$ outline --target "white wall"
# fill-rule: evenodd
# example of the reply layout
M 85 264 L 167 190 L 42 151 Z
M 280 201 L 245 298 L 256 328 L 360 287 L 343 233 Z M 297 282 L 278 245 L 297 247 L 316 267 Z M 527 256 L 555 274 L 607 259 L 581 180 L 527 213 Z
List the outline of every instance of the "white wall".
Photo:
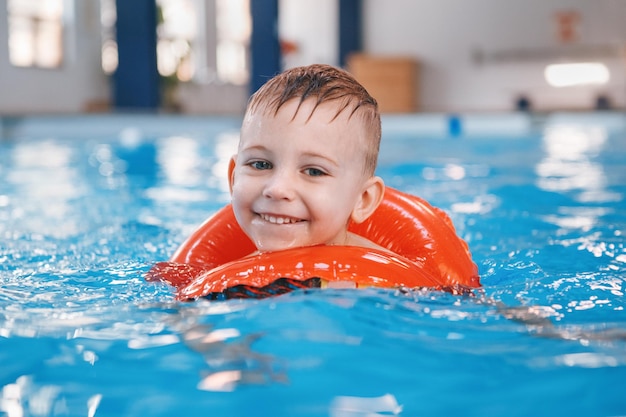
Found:
M 512 109 L 517 95 L 528 94 L 536 110 L 575 109 L 592 109 L 598 94 L 606 92 L 617 106 L 626 107 L 626 58 L 623 51 L 626 45 L 626 0 L 364 0 L 364 47 L 366 52 L 379 55 L 410 55 L 421 63 L 418 97 L 420 110 L 428 112 L 445 111 L 499 111 Z M 64 66 L 58 70 L 14 68 L 8 62 L 6 19 L 6 0 L 0 0 L 0 114 L 82 112 L 90 102 L 110 99 L 109 81 L 100 68 L 99 0 L 74 0 L 76 31 L 67 34 L 68 49 Z M 338 0 L 315 0 L 315 8 L 303 0 L 280 0 L 279 27 L 281 38 L 295 42 L 300 49 L 284 61 L 287 67 L 315 62 L 338 64 Z M 579 39 L 573 47 L 603 46 L 621 50 L 622 56 L 606 54 L 603 60 L 611 72 L 611 83 L 604 87 L 587 86 L 556 89 L 548 86 L 543 75 L 544 68 L 549 62 L 566 60 L 576 53 L 558 43 L 555 34 L 554 12 L 575 9 L 581 16 Z M 188 102 L 181 107 L 191 113 L 211 113 L 240 112 L 247 98 L 247 89 L 224 86 L 186 85 L 180 96 Z M 505 62 L 495 62 L 488 59 L 501 52 L 529 52 L 535 55 L 541 51 L 551 53 L 550 59 L 516 59 Z M 473 57 L 480 51 L 487 58 L 481 63 Z
M 237 85 L 216 81 L 216 75 L 217 59 L 216 55 L 217 39 L 217 29 L 215 23 L 217 14 L 215 0 L 195 0 L 198 13 L 198 27 L 202 32 L 198 37 L 203 50 L 197 51 L 198 69 L 206 75 L 203 81 L 180 83 L 175 94 L 176 101 L 183 113 L 192 114 L 241 115 L 245 108 L 249 93 L 249 87 L 245 85 Z
M 420 108 L 425 111 L 487 111 L 512 109 L 515 98 L 520 94 L 528 95 L 537 110 L 593 108 L 597 93 L 609 94 L 615 104 L 623 107 L 626 103 L 626 86 L 625 79 L 626 57 L 623 52 L 626 45 L 626 2 L 622 0 L 531 0 L 516 1 L 494 0 L 365 0 L 364 49 L 369 53 L 382 55 L 397 54 L 411 56 L 419 60 L 422 66 L 419 96 Z M 543 75 L 544 67 L 551 62 L 585 59 L 570 49 L 593 46 L 622 47 L 622 55 L 606 56 L 603 60 L 610 70 L 612 80 L 608 86 L 600 87 L 587 86 L 556 89 L 547 85 Z M 559 43 L 556 34 L 555 11 L 576 11 L 580 14 L 579 39 L 569 49 Z M 516 59 L 506 62 L 476 62 L 471 55 L 481 50 L 488 57 L 496 52 L 528 52 L 536 55 L 541 52 L 548 52 L 549 59 Z
M 109 83 L 100 66 L 101 45 L 99 11 L 99 0 L 82 0 L 74 2 L 75 6 L 74 14 L 66 16 L 68 20 L 75 21 L 75 25 L 68 25 L 69 31 L 65 33 L 66 41 L 66 48 L 63 66 L 58 69 L 20 68 L 11 65 L 8 58 L 8 32 L 6 28 L 7 16 L 6 0 L 0 0 L 0 114 L 58 113 L 81 112 L 94 102 L 108 101 L 110 94 Z
M 296 43 L 297 49 L 294 53 L 284 56 L 284 67 L 288 68 L 313 63 L 321 63 L 333 65 L 338 65 L 338 36 L 339 38 L 337 23 L 339 18 L 337 0 L 315 0 L 315 7 L 311 7 L 311 3 L 300 0 L 279 0 L 279 32 L 281 40 Z

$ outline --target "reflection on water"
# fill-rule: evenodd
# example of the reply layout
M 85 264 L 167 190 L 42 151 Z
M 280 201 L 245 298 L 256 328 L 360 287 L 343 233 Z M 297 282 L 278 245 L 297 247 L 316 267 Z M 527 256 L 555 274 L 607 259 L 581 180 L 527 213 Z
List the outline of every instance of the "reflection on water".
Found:
M 186 345 L 194 351 L 200 353 L 208 367 L 197 386 L 200 390 L 211 391 L 233 391 L 238 385 L 247 384 L 269 384 L 275 382 L 287 382 L 286 373 L 274 370 L 276 360 L 270 355 L 255 352 L 251 345 L 263 336 L 259 333 L 242 335 L 237 328 L 212 329 L 206 325 L 191 327 L 183 333 L 183 339 Z
M 55 385 L 40 385 L 33 381 L 32 376 L 21 376 L 13 383 L 5 385 L 0 393 L 0 411 L 3 411 L 7 417 L 42 416 L 61 415 L 71 415 L 70 410 L 67 403 L 66 396 L 62 391 L 62 387 Z M 80 407 L 86 417 L 94 417 L 102 398 L 102 394 L 96 394 L 88 398 L 84 398 L 81 402 Z M 69 404 L 70 407 L 75 404 Z
M 210 195 L 199 187 L 203 176 L 203 163 L 200 154 L 198 141 L 188 137 L 180 136 L 172 136 L 159 139 L 156 143 L 156 164 L 159 169 L 160 178 L 158 182 L 144 192 L 146 197 L 156 202 L 170 202 L 174 201 L 185 202 L 201 202 L 209 199 Z
M 544 154 L 541 160 L 535 167 L 538 188 L 573 200 L 560 199 L 551 212 L 541 216 L 541 220 L 558 227 L 557 232 L 548 239 L 552 247 L 574 247 L 582 257 L 588 253 L 597 258 L 605 257 L 610 260 L 609 268 L 616 270 L 623 268 L 624 259 L 623 226 L 613 221 L 612 217 L 620 215 L 615 205 L 625 198 L 617 189 L 621 185 L 607 172 L 606 155 L 612 154 L 611 143 L 607 129 L 598 125 L 577 125 L 559 124 L 546 129 L 542 142 Z M 583 303 L 585 307 L 596 303 Z
M 379 397 L 364 397 L 338 396 L 334 398 L 330 406 L 329 413 L 330 417 L 370 417 L 400 415 L 402 411 L 403 407 L 399 405 L 396 398 L 391 394 L 387 394 Z
M 214 194 L 207 192 L 206 188 L 219 190 L 223 195 L 227 195 L 228 191 L 227 171 L 230 158 L 236 151 L 238 135 L 230 132 L 225 132 L 216 136 L 213 146 L 209 155 L 203 155 L 207 151 L 201 148 L 201 142 L 193 138 L 182 136 L 173 136 L 162 138 L 156 142 L 156 164 L 160 170 L 159 182 L 145 191 L 146 197 L 156 202 L 201 202 L 214 200 Z
M 237 146 L 239 139 L 239 133 L 226 132 L 217 136 L 215 148 L 215 154 L 217 159 L 212 169 L 213 179 L 218 184 L 209 184 L 224 192 L 229 192 L 227 175 L 228 173 L 228 165 L 231 157 L 233 157 L 237 151 Z
M 202 163 L 200 158 L 199 145 L 197 141 L 191 138 L 182 136 L 171 136 L 159 140 L 157 144 L 157 161 L 160 166 L 165 182 L 173 186 L 191 186 L 198 185 L 201 180 L 201 174 L 200 167 Z
M 597 126 L 556 125 L 545 130 L 543 138 L 544 157 L 535 167 L 538 176 L 537 185 L 547 191 L 561 192 L 574 191 L 578 192 L 576 199 L 580 202 L 602 202 L 619 201 L 621 196 L 606 190 L 607 180 L 602 164 L 594 159 L 604 150 L 608 135 L 605 128 Z
M 65 144 L 50 139 L 36 142 L 18 142 L 10 152 L 11 169 L 6 174 L 7 186 L 11 187 L 10 197 L 3 198 L 1 206 L 9 207 L 11 222 L 22 221 L 28 232 L 33 234 L 61 238 L 77 234 L 80 229 L 76 209 L 71 203 L 86 193 L 86 185 L 74 163 L 75 151 Z
M 31 139 L 0 142 L 0 415 L 10 417 L 53 415 L 109 416 L 118 415 L 253 415 L 261 409 L 269 415 L 327 415 L 335 417 L 387 415 L 487 415 L 516 403 L 516 416 L 543 414 L 619 415 L 623 402 L 618 388 L 626 365 L 624 319 L 626 251 L 624 245 L 624 142 L 600 128 L 560 126 L 549 129 L 538 148 L 539 136 L 517 140 L 486 140 L 422 143 L 406 140 L 398 154 L 411 163 L 381 165 L 385 178 L 401 177 L 403 189 L 446 204 L 461 232 L 465 232 L 484 279 L 484 298 L 462 298 L 431 292 L 400 293 L 379 290 L 298 292 L 275 300 L 254 301 L 175 303 L 169 288 L 145 282 L 142 275 L 156 261 L 166 259 L 209 213 L 228 201 L 227 166 L 237 144 L 237 132 L 199 138 L 183 133 L 149 139 L 132 129 L 108 140 Z M 585 386 L 586 406 L 553 400 L 574 396 Z M 430 401 L 442 392 L 455 392 L 455 401 Z

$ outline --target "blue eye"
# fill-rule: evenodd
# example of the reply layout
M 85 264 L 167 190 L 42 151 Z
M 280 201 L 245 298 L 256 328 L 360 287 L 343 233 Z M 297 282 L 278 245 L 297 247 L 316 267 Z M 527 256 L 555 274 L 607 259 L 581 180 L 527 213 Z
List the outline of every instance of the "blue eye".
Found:
M 326 173 L 326 172 L 316 168 L 308 168 L 304 171 L 308 174 L 307 175 L 315 177 L 328 175 Z
M 272 164 L 270 162 L 261 160 L 259 161 L 254 161 L 248 164 L 253 168 L 259 170 L 267 170 L 272 168 Z

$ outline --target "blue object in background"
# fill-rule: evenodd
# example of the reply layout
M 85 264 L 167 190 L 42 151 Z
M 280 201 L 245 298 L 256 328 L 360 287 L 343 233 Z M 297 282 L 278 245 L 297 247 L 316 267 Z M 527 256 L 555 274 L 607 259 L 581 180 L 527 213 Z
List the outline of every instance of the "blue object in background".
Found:
M 341 0 L 339 4 L 339 62 L 342 67 L 346 65 L 347 57 L 352 53 L 362 51 L 362 0 Z
M 258 90 L 265 82 L 281 71 L 281 56 L 279 39 L 278 34 L 278 0 L 251 0 L 250 4 L 250 8 L 252 19 L 252 32 L 250 42 L 250 93 L 252 94 Z
M 459 137 L 462 133 L 462 123 L 461 118 L 457 115 L 450 115 L 448 119 L 448 132 L 450 136 L 455 137 Z
M 113 77 L 113 90 L 114 108 L 119 109 L 158 109 L 160 102 L 159 74 L 157 68 L 156 41 L 157 10 L 155 0 L 136 0 L 130 1 L 116 0 L 117 13 L 116 32 L 118 48 L 118 67 Z

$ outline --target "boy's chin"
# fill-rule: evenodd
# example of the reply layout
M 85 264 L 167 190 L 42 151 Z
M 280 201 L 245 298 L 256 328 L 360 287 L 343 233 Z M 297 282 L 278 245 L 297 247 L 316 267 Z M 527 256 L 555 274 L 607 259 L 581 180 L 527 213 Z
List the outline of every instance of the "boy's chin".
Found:
M 274 241 L 270 242 L 265 240 L 262 241 L 260 240 L 255 242 L 258 252 L 273 252 L 297 248 L 311 246 L 315 246 L 319 244 L 313 243 L 305 243 L 294 240 L 295 241 Z
M 275 241 L 269 242 L 266 240 L 262 240 L 264 241 L 259 241 L 255 242 L 258 252 L 275 252 L 279 251 L 298 247 L 299 245 L 296 244 L 296 242 L 285 242 Z

